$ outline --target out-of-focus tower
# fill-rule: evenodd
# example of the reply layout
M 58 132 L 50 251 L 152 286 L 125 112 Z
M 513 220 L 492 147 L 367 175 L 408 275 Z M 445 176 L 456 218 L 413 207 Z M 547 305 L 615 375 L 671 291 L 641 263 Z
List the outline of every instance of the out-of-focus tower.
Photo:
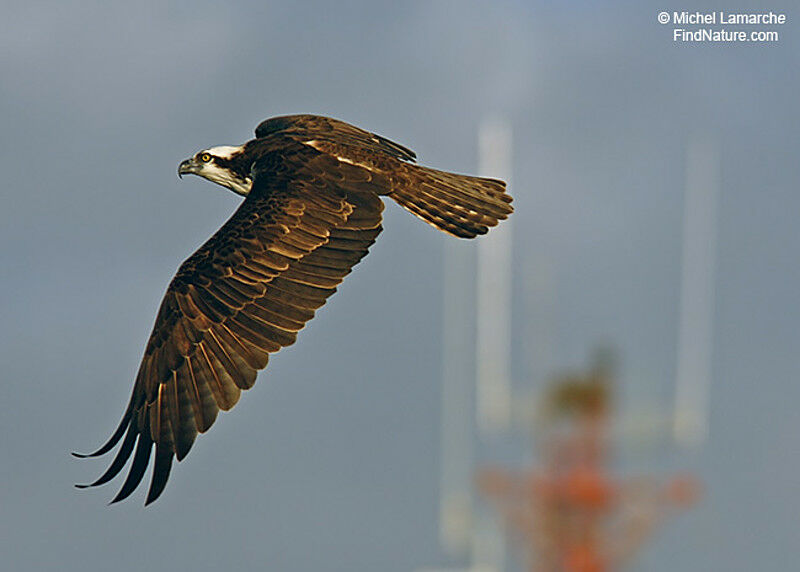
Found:
M 484 512 L 476 512 L 474 499 L 475 441 L 497 438 L 508 430 L 511 422 L 511 257 L 512 217 L 478 241 L 476 261 L 474 245 L 450 240 L 446 245 L 444 267 L 444 299 L 441 498 L 440 503 L 440 542 L 448 553 L 467 558 L 473 571 L 502 572 L 504 565 L 505 544 L 495 518 Z M 503 119 L 493 118 L 482 122 L 479 133 L 479 174 L 484 176 L 504 179 L 510 186 L 512 137 L 510 124 Z
M 613 391 L 613 361 L 601 352 L 587 375 L 562 375 L 552 383 L 541 403 L 545 406 L 539 429 L 539 462 L 531 468 L 521 470 L 497 467 L 481 471 L 479 480 L 483 492 L 495 505 L 526 558 L 529 572 L 606 572 L 623 569 L 665 518 L 693 503 L 698 493 L 698 484 L 691 477 L 679 476 L 666 481 L 652 477 L 618 478 L 611 471 L 610 432 Z
M 480 433 L 484 436 L 496 436 L 509 430 L 511 418 L 511 324 L 512 272 L 511 257 L 513 216 L 478 242 L 477 287 L 477 341 L 476 345 L 477 403 L 477 422 Z M 511 187 L 511 163 L 512 133 L 510 124 L 505 120 L 494 118 L 483 121 L 479 134 L 479 175 L 487 177 L 503 178 Z
M 716 212 L 719 181 L 719 158 L 717 149 L 712 139 L 696 136 L 690 140 L 687 152 L 687 162 L 682 263 L 682 273 L 673 432 L 676 442 L 684 447 L 697 449 L 703 445 L 708 436 L 709 389 L 712 377 L 715 254 L 716 250 Z
M 476 422 L 481 443 L 490 443 L 508 433 L 512 422 L 511 339 L 512 280 L 512 244 L 513 216 L 482 239 L 478 246 L 476 297 L 477 306 L 476 361 Z M 487 177 L 502 178 L 512 189 L 512 131 L 510 123 L 504 119 L 496 117 L 486 119 L 479 128 L 479 175 Z M 505 566 L 505 536 L 495 517 L 484 510 L 476 512 L 472 543 L 472 561 L 474 569 L 490 572 L 502 572 Z
M 441 464 L 439 530 L 440 545 L 451 555 L 462 555 L 469 552 L 472 533 L 473 509 L 472 473 L 474 465 L 474 364 L 473 360 L 474 302 L 474 246 L 463 241 L 446 241 L 444 254 L 443 301 L 443 365 L 441 431 Z

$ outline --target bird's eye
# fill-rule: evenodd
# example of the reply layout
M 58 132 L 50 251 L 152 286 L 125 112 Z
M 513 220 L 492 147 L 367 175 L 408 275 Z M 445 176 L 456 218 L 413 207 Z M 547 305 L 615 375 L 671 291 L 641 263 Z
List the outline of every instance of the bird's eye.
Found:
M 211 155 L 208 153 L 202 153 L 200 156 L 200 161 L 204 163 L 206 163 L 210 161 L 211 159 Z

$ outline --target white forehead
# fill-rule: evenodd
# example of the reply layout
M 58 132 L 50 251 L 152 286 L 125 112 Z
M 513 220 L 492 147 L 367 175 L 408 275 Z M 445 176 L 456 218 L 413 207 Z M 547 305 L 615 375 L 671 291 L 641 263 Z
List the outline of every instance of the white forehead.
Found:
M 222 158 L 229 158 L 235 154 L 242 150 L 243 146 L 218 146 L 207 149 L 205 152 L 207 152 L 214 156 Z

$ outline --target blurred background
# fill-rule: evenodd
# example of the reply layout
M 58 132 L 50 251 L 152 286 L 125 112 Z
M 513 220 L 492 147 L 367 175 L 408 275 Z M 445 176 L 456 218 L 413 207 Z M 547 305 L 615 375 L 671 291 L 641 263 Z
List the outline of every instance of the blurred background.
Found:
M 564 371 L 587 371 L 596 347 L 614 348 L 614 402 L 609 473 L 667 478 L 691 473 L 703 489 L 694 506 L 667 519 L 630 564 L 632 570 L 787 570 L 796 560 L 800 506 L 800 369 L 799 160 L 800 17 L 795 2 L 674 2 L 424 1 L 406 2 L 145 2 L 130 4 L 47 2 L 7 5 L 0 25 L 0 194 L 0 366 L 0 551 L 3 570 L 181 570 L 396 571 L 447 569 L 523 570 L 526 561 L 501 539 L 501 512 L 472 484 L 484 466 L 521 470 L 540 461 L 531 434 L 544 390 Z M 384 232 L 367 257 L 300 336 L 298 344 L 281 352 L 231 413 L 223 416 L 174 470 L 163 498 L 144 510 L 142 490 L 120 505 L 105 507 L 120 483 L 83 493 L 71 485 L 95 479 L 107 461 L 77 461 L 68 452 L 91 450 L 107 438 L 123 412 L 158 304 L 178 265 L 228 218 L 241 199 L 197 178 L 177 180 L 177 163 L 204 147 L 245 142 L 261 119 L 290 113 L 317 113 L 340 118 L 410 146 L 425 165 L 453 171 L 510 177 L 516 213 L 487 243 L 459 243 L 388 204 Z M 756 10 L 787 15 L 778 42 L 759 44 L 689 44 L 672 42 L 672 26 L 657 23 L 659 10 Z M 486 302 L 507 320 L 491 323 L 508 341 L 498 345 L 475 334 Z M 500 259 L 496 284 L 477 271 Z M 495 395 L 486 417 L 481 417 L 484 396 Z M 444 506 L 461 490 L 461 509 Z M 496 365 L 480 374 L 480 355 Z M 476 534 L 491 546 L 477 555 Z M 501 293 L 478 303 L 479 292 Z

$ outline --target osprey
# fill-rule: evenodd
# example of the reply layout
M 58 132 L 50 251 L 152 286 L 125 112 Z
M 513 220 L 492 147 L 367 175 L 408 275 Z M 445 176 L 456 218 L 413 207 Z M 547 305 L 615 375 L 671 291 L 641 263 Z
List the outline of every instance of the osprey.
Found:
M 341 281 L 366 254 L 382 229 L 383 195 L 435 227 L 463 239 L 484 234 L 513 211 L 503 181 L 448 173 L 416 165 L 414 152 L 387 139 L 338 120 L 309 114 L 269 118 L 255 129 L 256 138 L 240 146 L 222 146 L 205 149 L 179 164 L 178 175 L 197 174 L 246 198 L 228 221 L 181 265 L 164 296 L 135 381 L 131 397 L 120 424 L 106 444 L 84 458 L 105 455 L 121 441 L 120 448 L 106 472 L 86 488 L 106 483 L 120 473 L 132 454 L 133 460 L 127 477 L 112 503 L 128 498 L 142 480 L 154 448 L 155 458 L 146 505 L 157 499 L 166 485 L 173 459 L 183 460 L 199 434 L 209 430 L 219 411 L 232 409 L 243 390 L 253 387 L 258 370 L 266 368 L 270 354 L 293 343 L 303 326 L 336 290 Z

